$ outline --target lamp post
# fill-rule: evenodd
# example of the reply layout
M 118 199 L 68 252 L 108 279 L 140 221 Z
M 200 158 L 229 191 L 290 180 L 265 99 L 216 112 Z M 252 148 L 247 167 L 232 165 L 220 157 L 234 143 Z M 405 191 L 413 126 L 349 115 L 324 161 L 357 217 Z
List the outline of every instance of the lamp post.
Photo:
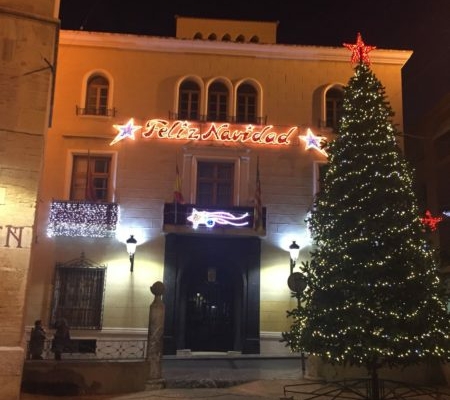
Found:
M 291 291 L 295 293 L 295 297 L 297 298 L 297 307 L 300 308 L 301 306 L 300 298 L 303 291 L 306 289 L 307 283 L 303 274 L 299 272 L 293 272 L 295 266 L 298 259 L 300 250 L 300 247 L 294 240 L 289 247 L 290 259 L 290 274 L 288 278 L 288 286 Z M 306 368 L 305 359 L 305 355 L 303 351 L 301 351 L 301 365 L 303 378 L 305 376 Z
M 292 274 L 298 258 L 299 257 L 300 247 L 296 242 L 297 241 L 293 241 L 291 245 L 289 246 L 290 260 L 290 274 Z
M 132 234 L 126 241 L 127 253 L 128 251 L 130 262 L 130 272 L 133 272 L 134 266 L 134 257 L 136 250 L 137 245 L 137 241 Z

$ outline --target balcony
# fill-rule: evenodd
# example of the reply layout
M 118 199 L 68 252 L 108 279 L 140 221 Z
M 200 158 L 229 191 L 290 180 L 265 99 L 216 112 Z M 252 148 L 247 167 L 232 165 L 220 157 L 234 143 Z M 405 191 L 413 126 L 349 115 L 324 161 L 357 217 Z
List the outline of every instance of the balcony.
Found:
M 258 228 L 255 219 L 255 211 L 254 207 L 241 207 L 237 206 L 223 207 L 204 207 L 193 204 L 164 203 L 164 218 L 163 223 L 165 232 L 176 232 L 180 233 L 197 232 L 207 232 L 225 234 L 240 234 L 256 236 L 264 235 L 266 227 L 266 208 L 262 207 L 262 216 L 261 223 Z
M 103 203 L 83 201 L 75 201 L 53 200 L 50 209 L 49 223 L 47 229 L 47 233 L 49 237 L 57 237 L 61 236 L 70 237 L 114 237 L 118 220 L 119 205 L 115 203 Z
M 78 106 L 76 106 L 76 115 L 79 116 L 79 115 L 84 116 L 93 116 L 110 117 L 114 117 L 116 114 L 116 110 L 115 108 L 111 108 L 101 107 L 95 108 L 91 107 L 87 108 L 82 108 Z

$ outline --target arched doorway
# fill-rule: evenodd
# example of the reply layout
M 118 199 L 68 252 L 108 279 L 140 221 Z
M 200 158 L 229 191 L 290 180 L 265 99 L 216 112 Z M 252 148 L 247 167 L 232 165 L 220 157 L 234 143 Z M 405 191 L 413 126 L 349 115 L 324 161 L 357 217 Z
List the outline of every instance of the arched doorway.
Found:
M 175 354 L 178 349 L 211 352 L 240 351 L 249 354 L 259 354 L 259 318 L 260 256 L 260 239 L 256 237 L 225 237 L 214 235 L 188 235 L 168 234 L 166 238 L 166 246 L 164 276 L 164 282 L 166 286 L 164 301 L 166 307 L 164 341 L 164 354 Z

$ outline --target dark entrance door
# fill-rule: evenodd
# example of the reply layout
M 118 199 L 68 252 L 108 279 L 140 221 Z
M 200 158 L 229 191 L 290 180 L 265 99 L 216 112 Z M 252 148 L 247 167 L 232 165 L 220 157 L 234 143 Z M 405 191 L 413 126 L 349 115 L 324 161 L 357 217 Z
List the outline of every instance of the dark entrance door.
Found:
M 186 347 L 194 351 L 226 351 L 233 350 L 235 317 L 234 298 L 235 293 L 234 286 L 238 282 L 233 282 L 231 273 L 223 266 L 214 266 L 194 265 L 189 268 L 187 276 L 186 327 Z
M 197 235 L 167 234 L 166 241 L 164 276 L 165 292 L 163 299 L 165 305 L 164 354 L 176 354 L 177 350 L 188 349 L 195 351 L 241 351 L 245 354 L 259 354 L 259 337 L 260 239 L 256 237 L 236 237 L 213 235 Z

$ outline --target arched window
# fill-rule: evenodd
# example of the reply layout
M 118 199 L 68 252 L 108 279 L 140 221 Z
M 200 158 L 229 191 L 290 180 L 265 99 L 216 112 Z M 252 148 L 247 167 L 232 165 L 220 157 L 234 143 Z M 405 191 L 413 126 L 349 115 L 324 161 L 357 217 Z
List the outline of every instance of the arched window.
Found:
M 200 40 L 203 39 L 202 33 L 201 32 L 197 32 L 194 36 L 193 38 L 196 39 Z
M 219 82 L 214 82 L 209 86 L 208 97 L 208 104 L 207 119 L 210 121 L 226 121 L 228 116 L 228 103 L 229 93 L 227 87 L 223 83 Z
M 329 89 L 326 94 L 326 127 L 332 128 L 335 131 L 337 131 L 340 118 L 342 114 L 343 94 L 342 90 L 334 87 Z
M 231 39 L 231 38 L 230 34 L 226 34 L 222 37 L 222 41 L 230 41 Z
M 236 118 L 237 122 L 242 123 L 248 122 L 249 123 L 256 123 L 257 117 L 257 94 L 256 90 L 252 85 L 244 83 L 238 87 L 237 92 L 237 99 Z
M 257 36 L 252 36 L 250 40 L 251 43 L 259 43 L 259 37 Z
M 87 115 L 100 115 L 104 116 L 108 115 L 108 105 L 109 87 L 109 83 L 107 79 L 103 76 L 99 75 L 93 75 L 88 79 L 86 96 L 85 113 Z
M 199 113 L 200 91 L 198 84 L 193 81 L 187 80 L 180 85 L 179 92 L 178 119 L 199 120 L 200 116 Z
M 215 33 L 211 33 L 208 37 L 208 40 L 215 41 L 213 40 L 217 40 L 217 35 Z
M 245 38 L 244 35 L 240 34 L 242 35 L 237 36 L 236 41 L 237 42 L 245 42 Z

